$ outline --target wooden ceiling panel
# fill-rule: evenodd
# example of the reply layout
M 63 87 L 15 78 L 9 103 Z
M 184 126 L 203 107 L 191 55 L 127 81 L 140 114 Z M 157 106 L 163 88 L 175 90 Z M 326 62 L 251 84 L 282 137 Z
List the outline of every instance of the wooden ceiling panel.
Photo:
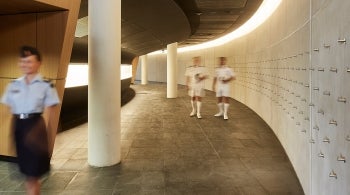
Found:
M 214 15 L 204 14 L 200 16 L 200 21 L 205 23 L 206 22 L 221 22 L 221 21 L 233 23 L 239 18 L 239 15 L 223 14 L 216 14 Z
M 57 11 L 64 10 L 64 9 L 50 5 L 34 1 L 26 0 L 0 0 L 0 15 L 20 14 L 21 13 L 35 13 L 40 12 Z
M 199 29 L 224 29 L 226 30 L 231 27 L 233 23 L 229 22 L 225 21 L 227 22 L 202 22 L 198 28 Z
M 162 42 L 162 43 L 167 44 L 178 41 L 181 41 L 187 38 L 190 34 L 190 25 L 186 16 L 181 8 L 172 0 L 153 0 L 146 3 L 142 0 L 123 0 L 122 3 L 122 17 L 127 23 L 136 25 L 151 32 L 151 34 Z
M 197 5 L 199 9 L 229 9 L 240 8 L 244 8 L 247 2 L 247 0 L 209 0 L 196 0 Z
M 198 33 L 202 34 L 204 33 L 217 34 L 221 34 L 225 32 L 227 30 L 224 28 L 220 28 L 222 29 L 216 28 L 218 29 L 212 29 L 200 28 L 195 32 Z
M 146 30 L 141 27 L 134 24 L 129 23 L 127 22 L 123 22 L 121 32 L 121 36 L 122 40 L 126 40 L 125 38 L 130 36 L 134 34 L 137 34 L 141 32 L 146 31 Z

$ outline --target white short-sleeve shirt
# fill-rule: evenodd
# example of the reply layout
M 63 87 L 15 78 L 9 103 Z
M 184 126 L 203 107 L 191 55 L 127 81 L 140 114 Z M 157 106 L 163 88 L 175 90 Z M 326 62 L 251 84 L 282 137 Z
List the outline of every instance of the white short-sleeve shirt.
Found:
M 189 86 L 198 88 L 196 87 L 204 88 L 205 86 L 205 80 L 199 80 L 198 77 L 200 77 L 208 75 L 206 67 L 200 66 L 191 66 L 186 69 L 185 76 L 190 77 Z
M 222 80 L 225 80 L 235 76 L 233 71 L 230 67 L 226 66 L 224 66 L 216 68 L 215 73 L 217 80 L 218 85 L 227 84 L 229 83 L 223 83 Z
M 60 103 L 57 92 L 51 83 L 44 80 L 42 78 L 38 73 L 35 78 L 27 85 L 25 81 L 25 77 L 22 77 L 15 80 L 8 85 L 5 92 L 2 97 L 1 102 L 9 106 L 13 114 L 17 114 L 26 113 L 28 114 L 33 113 L 42 113 L 45 107 L 52 106 Z

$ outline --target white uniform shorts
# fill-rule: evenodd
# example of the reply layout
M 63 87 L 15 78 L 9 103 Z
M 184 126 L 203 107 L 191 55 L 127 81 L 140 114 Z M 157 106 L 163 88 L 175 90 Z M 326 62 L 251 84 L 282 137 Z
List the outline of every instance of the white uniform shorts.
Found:
M 188 95 L 192 97 L 198 96 L 200 97 L 204 97 L 205 95 L 205 90 L 201 87 L 191 87 L 188 91 Z
M 230 97 L 230 85 L 228 84 L 220 84 L 218 85 L 217 86 L 216 93 L 216 97 Z

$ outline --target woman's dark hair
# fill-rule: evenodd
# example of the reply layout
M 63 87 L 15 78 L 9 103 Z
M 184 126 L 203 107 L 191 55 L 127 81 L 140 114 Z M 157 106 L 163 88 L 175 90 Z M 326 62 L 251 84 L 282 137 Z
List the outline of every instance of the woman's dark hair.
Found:
M 40 61 L 41 61 L 41 55 L 39 51 L 35 47 L 27 46 L 22 46 L 20 49 L 20 57 L 22 58 L 27 57 L 33 55 L 35 55 L 37 60 Z

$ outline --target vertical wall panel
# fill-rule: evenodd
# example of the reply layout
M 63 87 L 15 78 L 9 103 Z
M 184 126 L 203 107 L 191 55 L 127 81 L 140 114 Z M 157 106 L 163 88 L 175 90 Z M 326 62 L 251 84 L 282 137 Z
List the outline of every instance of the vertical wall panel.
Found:
M 35 14 L 19 14 L 0 16 L 0 39 L 1 43 L 0 48 L 0 94 L 2 95 L 5 87 L 9 81 L 8 77 L 12 78 L 16 78 L 21 75 L 17 67 L 18 55 L 18 48 L 22 45 L 29 45 L 36 46 L 42 52 L 43 58 L 43 64 L 41 73 L 46 77 L 57 79 L 55 83 L 60 98 L 62 99 L 66 74 L 71 52 L 80 3 L 80 0 L 61 1 L 51 0 L 35 0 L 40 2 L 60 7 L 69 11 L 54 12 Z M 8 125 L 10 121 L 10 116 L 4 105 L 0 105 L 0 156 L 14 156 L 12 141 L 8 136 L 9 132 Z M 60 106 L 58 106 L 55 113 L 51 116 L 49 121 L 52 131 L 50 137 L 52 145 L 54 143 L 55 131 L 57 130 Z
M 349 194 L 349 163 L 342 161 L 342 158 L 348 158 L 349 142 L 347 139 L 348 130 L 350 126 L 345 122 L 349 120 L 349 102 L 343 100 L 348 100 L 349 96 L 349 89 L 346 82 L 349 82 L 346 67 L 347 61 L 345 61 L 348 55 L 349 50 L 346 41 L 349 37 L 349 24 L 350 20 L 347 16 L 350 3 L 347 1 L 336 0 L 332 1 L 317 1 L 313 0 L 312 19 L 313 23 L 312 36 L 312 47 L 315 49 L 312 52 L 313 67 L 316 67 L 312 72 L 312 94 L 314 106 L 312 110 L 314 118 L 313 123 L 314 128 L 313 137 L 315 141 L 312 153 L 312 166 L 313 170 L 312 191 L 313 194 Z
M 58 70 L 60 63 L 61 55 L 56 55 L 61 53 L 67 19 L 67 11 L 62 12 L 58 12 L 42 13 L 38 14 L 37 31 L 37 35 L 39 38 L 37 42 L 37 47 L 42 51 L 43 55 L 43 63 L 40 72 L 45 76 L 52 79 L 60 79 L 58 75 Z
M 8 83 L 11 82 L 12 78 L 16 78 L 21 75 L 18 66 L 18 60 L 19 46 L 24 45 L 32 45 L 36 46 L 36 14 L 24 14 L 22 15 L 4 16 L 0 16 L 0 43 L 1 41 L 0 50 L 0 95 L 2 96 L 4 90 Z M 8 110 L 4 105 L 0 104 L 0 155 L 7 155 L 12 156 L 16 153 L 13 144 L 10 129 L 10 124 L 11 116 L 8 111 Z

